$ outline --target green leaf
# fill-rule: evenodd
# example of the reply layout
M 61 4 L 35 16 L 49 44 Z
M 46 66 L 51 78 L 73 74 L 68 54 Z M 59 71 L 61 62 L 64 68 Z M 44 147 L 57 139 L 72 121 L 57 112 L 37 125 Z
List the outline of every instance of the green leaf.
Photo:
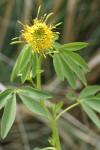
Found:
M 65 44 L 59 47 L 58 50 L 64 50 L 75 51 L 79 50 L 88 46 L 88 43 L 84 42 L 75 42 L 71 43 Z
M 90 69 L 82 57 L 78 54 L 74 52 L 68 51 L 64 51 L 65 54 L 66 52 L 68 56 L 72 59 L 73 59 L 74 62 L 88 72 L 90 71 Z
M 45 110 L 40 103 L 36 101 L 31 98 L 24 95 L 19 94 L 19 96 L 28 109 L 33 112 L 40 115 L 45 117 L 48 118 L 47 114 Z
M 92 86 L 88 86 L 84 89 L 82 91 L 79 96 L 79 98 L 82 98 L 90 96 L 95 94 L 100 91 L 100 86 L 98 85 L 94 85 Z
M 13 81 L 15 77 L 19 74 L 19 67 L 22 61 L 22 59 L 25 54 L 30 46 L 28 44 L 24 46 L 16 61 L 12 72 L 11 79 L 11 83 Z
M 54 42 L 52 47 L 54 47 L 56 49 L 60 47 L 62 45 L 60 43 L 56 42 Z
M 18 69 L 21 57 L 21 54 L 20 54 L 15 63 L 11 76 L 11 83 L 18 74 Z
M 39 99 L 47 99 L 52 98 L 52 95 L 50 93 L 43 91 L 38 90 L 33 88 L 29 86 L 23 86 L 19 88 L 20 90 L 21 95 L 27 96 L 32 98 Z
M 0 109 L 3 107 L 11 95 L 11 93 L 14 91 L 12 89 L 8 89 L 0 93 Z
M 2 118 L 1 129 L 1 137 L 4 139 L 8 133 L 14 121 L 16 113 L 16 98 L 15 93 L 9 100 L 6 105 L 4 111 Z
M 69 66 L 75 73 L 78 77 L 83 83 L 86 87 L 87 83 L 85 76 L 84 78 L 84 75 L 79 67 L 73 60 L 73 59 L 68 56 L 67 53 L 61 53 L 63 57 L 64 59 L 65 57 L 65 60 L 68 64 Z
M 59 58 L 62 63 L 63 71 L 64 69 L 64 74 L 69 83 L 72 87 L 72 88 L 76 88 L 76 83 L 74 75 L 67 62 L 64 57 L 60 56 L 62 55 L 60 53 Z
M 59 55 L 55 53 L 53 57 L 53 63 L 57 76 L 61 79 L 59 80 L 64 80 L 64 73 L 61 61 L 59 58 Z
M 31 59 L 26 66 L 22 71 L 22 74 L 21 79 L 22 83 L 26 82 L 24 81 L 27 80 L 30 72 L 31 71 L 32 63 L 33 59 L 32 61 L 32 56 Z
M 32 60 L 33 58 L 32 65 L 32 74 L 33 78 L 36 76 L 37 72 L 38 60 L 38 56 L 35 52 L 33 56 L 32 54 Z
M 92 98 L 87 98 L 83 99 L 85 104 L 87 105 L 96 111 L 100 113 L 100 98 L 99 100 L 97 99 L 95 98 L 97 97 L 90 97 Z
M 96 125 L 97 125 L 98 128 L 100 128 L 100 121 L 97 115 L 96 114 L 90 107 L 83 103 L 81 103 L 82 106 L 84 110 L 88 116 L 94 123 Z
M 20 61 L 19 67 L 19 71 L 22 71 L 26 66 L 30 60 L 31 58 L 31 46 L 27 45 L 25 47 L 24 45 L 25 53 L 24 52 L 23 56 Z

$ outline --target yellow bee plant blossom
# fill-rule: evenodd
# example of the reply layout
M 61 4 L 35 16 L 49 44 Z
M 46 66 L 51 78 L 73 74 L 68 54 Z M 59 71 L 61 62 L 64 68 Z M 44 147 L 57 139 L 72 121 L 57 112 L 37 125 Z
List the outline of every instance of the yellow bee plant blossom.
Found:
M 56 24 L 55 26 L 49 25 L 51 24 L 47 25 L 46 23 L 49 16 L 51 16 L 52 13 L 48 15 L 45 14 L 44 17 L 43 17 L 40 19 L 38 19 L 38 17 L 33 20 L 33 25 L 29 26 L 31 25 L 24 25 L 24 29 L 21 32 L 21 38 L 24 38 L 27 44 L 31 45 L 34 52 L 45 52 L 45 51 L 47 48 L 51 48 L 53 43 L 55 40 L 55 36 L 59 34 L 59 32 L 56 32 L 54 31 L 56 27 Z

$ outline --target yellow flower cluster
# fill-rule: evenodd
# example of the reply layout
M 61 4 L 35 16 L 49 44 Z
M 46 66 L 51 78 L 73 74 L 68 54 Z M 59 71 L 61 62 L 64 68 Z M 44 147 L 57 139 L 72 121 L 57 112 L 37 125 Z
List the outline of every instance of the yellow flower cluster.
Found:
M 42 52 L 46 50 L 44 49 L 50 48 L 52 45 L 54 41 L 54 38 L 55 32 L 53 32 L 53 30 L 55 27 L 56 26 L 47 25 L 45 20 L 36 18 L 36 19 L 33 20 L 33 25 L 31 26 L 28 25 L 24 25 L 24 30 L 22 30 L 21 37 L 25 39 L 27 43 L 31 45 L 33 49 L 34 52 Z

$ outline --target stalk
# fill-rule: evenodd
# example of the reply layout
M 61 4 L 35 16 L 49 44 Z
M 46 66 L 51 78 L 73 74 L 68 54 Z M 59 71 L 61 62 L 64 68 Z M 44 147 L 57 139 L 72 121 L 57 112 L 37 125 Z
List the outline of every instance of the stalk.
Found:
M 57 127 L 56 123 L 56 119 L 54 119 L 54 116 L 53 118 L 47 107 L 44 101 L 45 100 L 40 100 L 41 103 L 44 108 L 48 114 L 49 118 L 49 120 L 53 134 L 53 139 L 55 142 L 55 150 L 61 150 L 61 148 L 59 136 Z M 37 76 L 37 89 L 41 90 L 41 73 L 42 72 L 38 72 Z M 42 70 L 41 69 L 41 66 L 43 57 L 42 53 L 39 58 L 38 69 L 38 71 Z
M 53 138 L 56 150 L 61 150 L 61 145 L 60 141 L 57 127 L 56 120 L 55 119 L 51 121 L 50 121 L 53 134 Z

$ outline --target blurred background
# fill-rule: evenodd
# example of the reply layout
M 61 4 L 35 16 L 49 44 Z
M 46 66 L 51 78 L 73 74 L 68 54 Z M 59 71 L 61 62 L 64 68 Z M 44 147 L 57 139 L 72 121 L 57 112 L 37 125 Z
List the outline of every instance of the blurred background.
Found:
M 64 22 L 56 30 L 61 33 L 58 43 L 64 44 L 69 42 L 78 41 L 88 42 L 91 44 L 83 50 L 77 52 L 86 60 L 88 64 L 91 69 L 91 73 L 85 73 L 86 78 L 89 85 L 100 84 L 100 0 L 0 0 L 0 92 L 6 88 L 11 87 L 17 87 L 21 85 L 20 79 L 15 79 L 14 83 L 10 83 L 10 78 L 11 74 L 15 61 L 23 46 L 22 44 L 10 45 L 11 39 L 20 35 L 20 31 L 22 27 L 18 22 L 19 19 L 23 24 L 27 22 L 31 22 L 36 16 L 39 5 L 42 5 L 41 14 L 47 13 L 54 12 L 54 14 L 49 20 L 55 23 Z M 6 139 L 2 140 L 0 137 L 0 150 L 31 150 L 37 146 L 42 147 L 48 146 L 47 138 L 51 135 L 51 132 L 47 120 L 36 115 L 28 111 L 26 107 L 18 100 L 18 103 L 16 120 Z M 62 150 L 100 150 L 100 132 L 96 126 L 92 123 L 80 107 L 78 107 L 65 114 L 58 123 L 60 137 L 62 142 Z M 77 90 L 73 91 L 66 81 L 62 82 L 56 77 L 53 67 L 52 61 L 50 57 L 47 57 L 46 62 L 42 63 L 45 71 L 42 75 L 43 88 L 54 94 L 54 99 L 51 101 L 56 102 L 60 100 L 64 101 L 64 107 L 65 107 L 73 103 L 73 102 L 66 99 L 65 96 L 67 92 L 72 91 L 77 95 L 82 90 L 83 86 L 77 79 Z M 1 119 L 3 109 L 0 112 L 0 117 Z

